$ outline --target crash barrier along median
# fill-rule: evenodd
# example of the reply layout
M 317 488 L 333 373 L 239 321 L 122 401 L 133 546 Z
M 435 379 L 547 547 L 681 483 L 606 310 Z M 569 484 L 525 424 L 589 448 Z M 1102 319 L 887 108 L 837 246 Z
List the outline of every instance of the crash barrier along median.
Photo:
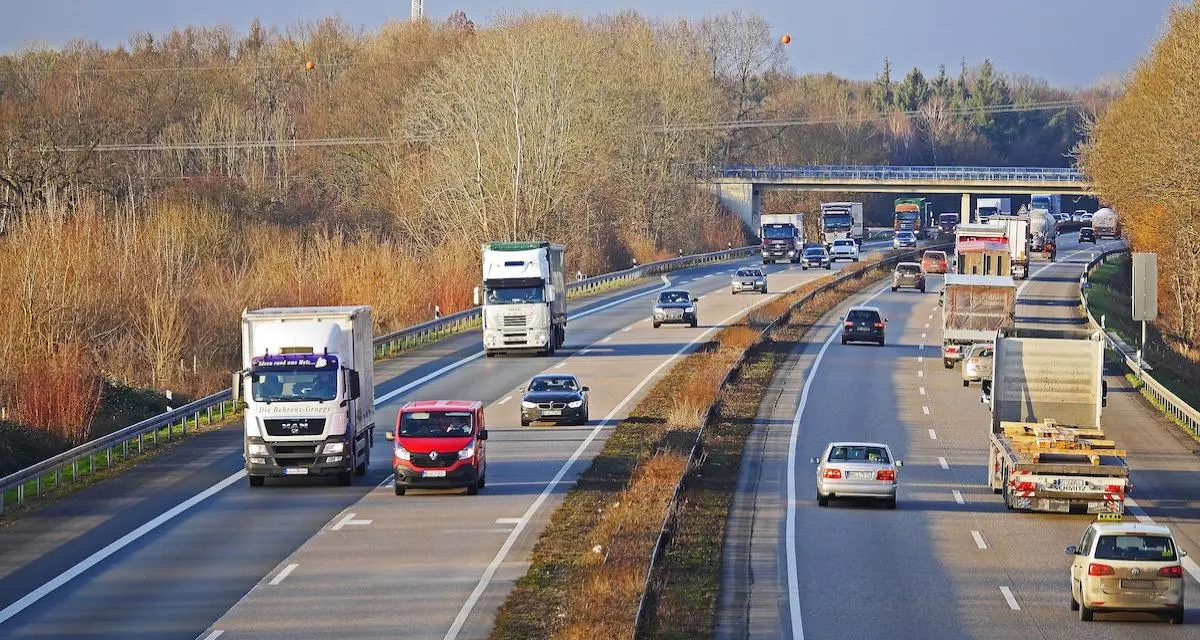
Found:
M 201 425 L 223 420 L 239 412 L 231 399 L 232 389 L 225 389 L 178 408 L 147 419 L 81 445 L 0 479 L 0 515 L 8 504 L 24 505 L 26 500 L 73 481 L 81 475 L 89 475 L 144 452 L 147 447 L 157 448 L 160 442 L 181 438 Z M 746 247 L 673 258 L 572 282 L 568 286 L 568 296 L 576 297 L 627 284 L 646 277 L 703 264 L 755 255 L 760 248 L 755 245 Z M 472 308 L 390 333 L 373 339 L 375 359 L 390 357 L 404 350 L 430 343 L 479 325 L 480 313 L 479 308 Z
M 1151 399 L 1162 411 L 1175 420 L 1189 433 L 1194 436 L 1200 436 L 1200 411 L 1190 406 L 1160 383 L 1146 370 L 1144 359 L 1140 368 L 1137 350 L 1124 343 L 1115 333 L 1110 332 L 1093 315 L 1087 304 L 1086 293 L 1091 273 L 1110 256 L 1130 253 L 1127 249 L 1115 249 L 1100 253 L 1088 263 L 1080 282 L 1080 302 L 1090 324 L 1095 329 L 1103 332 L 1107 348 L 1139 379 L 1142 385 L 1141 391 Z
M 782 323 L 788 321 L 797 310 L 817 296 L 852 280 L 861 280 L 867 273 L 883 267 L 893 266 L 899 262 L 915 259 L 926 250 L 945 250 L 953 244 L 940 244 L 912 250 L 889 257 L 853 273 L 838 276 L 810 292 L 794 303 L 768 324 L 755 339 L 753 344 L 743 352 L 724 375 L 718 387 L 718 398 L 704 414 L 695 438 L 691 446 L 683 472 L 677 482 L 667 508 L 663 523 L 652 551 L 634 621 L 632 635 L 635 639 L 644 637 L 647 607 L 658 599 L 659 587 L 652 579 L 659 560 L 672 536 L 680 506 L 680 498 L 687 486 L 687 482 L 704 460 L 703 443 L 706 428 L 717 416 L 720 410 L 720 392 L 738 375 L 745 363 L 747 355 Z

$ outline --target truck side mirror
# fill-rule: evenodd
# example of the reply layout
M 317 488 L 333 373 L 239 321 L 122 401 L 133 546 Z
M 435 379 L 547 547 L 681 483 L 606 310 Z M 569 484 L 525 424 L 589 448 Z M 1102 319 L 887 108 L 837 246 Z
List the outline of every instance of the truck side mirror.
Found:
M 556 298 L 557 290 L 551 285 L 547 285 L 546 294 L 546 298 L 547 302 L 555 302 Z
M 348 376 L 347 380 L 348 388 L 348 399 L 353 400 L 358 399 L 361 394 L 361 384 L 359 372 L 354 370 L 348 370 Z
M 481 296 L 480 287 L 476 286 L 473 290 L 473 304 L 478 307 L 481 303 Z
M 232 393 L 232 400 L 235 404 L 241 400 L 242 388 L 244 378 L 240 371 L 232 374 L 232 381 L 231 385 Z
M 478 439 L 484 441 L 488 440 L 488 433 L 487 429 L 481 429 L 478 435 Z
M 385 432 L 385 439 L 388 441 L 394 441 L 394 433 L 390 430 Z
M 1101 404 L 1102 408 L 1107 406 L 1107 402 L 1108 386 L 1106 380 L 1102 380 L 1102 393 Z

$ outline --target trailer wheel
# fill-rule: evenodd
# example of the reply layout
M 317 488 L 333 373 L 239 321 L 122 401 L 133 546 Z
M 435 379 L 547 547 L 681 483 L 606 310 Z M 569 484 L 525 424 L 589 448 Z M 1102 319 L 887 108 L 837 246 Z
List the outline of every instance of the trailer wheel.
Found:
M 265 480 L 265 476 L 248 475 L 249 486 L 254 487 L 260 487 L 264 486 Z
M 350 486 L 353 481 L 353 471 L 343 471 L 337 473 L 337 482 L 338 486 Z
M 949 359 L 944 359 L 944 367 L 947 369 L 953 369 L 954 367 L 954 361 Z
M 368 445 L 365 449 L 364 459 L 355 467 L 355 475 L 360 477 L 366 475 L 370 459 L 370 446 Z

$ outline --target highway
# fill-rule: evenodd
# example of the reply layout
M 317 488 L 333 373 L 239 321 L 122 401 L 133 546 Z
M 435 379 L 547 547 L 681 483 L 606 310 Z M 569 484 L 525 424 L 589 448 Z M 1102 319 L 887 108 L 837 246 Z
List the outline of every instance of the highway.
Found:
M 488 485 L 479 496 L 412 491 L 404 498 L 393 496 L 389 486 L 391 445 L 377 432 L 367 476 L 348 489 L 314 479 L 277 480 L 260 489 L 249 489 L 242 468 L 240 424 L 199 436 L 110 480 L 81 491 L 0 531 L 0 638 L 224 638 L 367 637 L 482 637 L 490 629 L 492 615 L 514 580 L 523 574 L 534 541 L 565 491 L 640 395 L 671 363 L 752 306 L 828 271 L 768 266 L 772 296 L 728 293 L 728 272 L 755 259 L 676 271 L 665 278 L 700 295 L 701 327 L 649 327 L 650 295 L 666 284 L 657 281 L 573 304 L 566 347 L 551 358 L 482 358 L 476 331 L 376 365 L 377 425 L 386 430 L 403 401 L 420 398 L 466 398 L 486 401 L 490 439 Z M 578 374 L 591 389 L 591 423 L 586 427 L 516 427 L 520 385 L 533 375 L 546 370 Z
M 959 369 L 945 370 L 940 360 L 940 313 L 936 302 L 941 277 L 927 294 L 876 288 L 851 302 L 877 304 L 889 318 L 887 346 L 841 345 L 836 338 L 846 304 L 828 316 L 776 375 L 747 448 L 730 521 L 723 567 L 717 638 L 804 638 L 1023 639 L 1200 637 L 1193 594 L 1186 625 L 1180 628 L 1143 614 L 1098 614 L 1095 622 L 1083 623 L 1071 612 L 1066 546 L 1077 542 L 1091 518 L 1008 511 L 986 485 L 988 414 L 977 385 L 963 389 Z M 1102 418 L 1105 432 L 1128 450 L 1135 488 L 1128 516 L 1171 525 L 1183 549 L 1200 554 L 1200 505 L 1194 481 L 1200 471 L 1199 447 L 1147 404 L 1120 375 L 1108 372 L 1109 402 Z M 815 504 L 815 466 L 809 462 L 828 441 L 845 439 L 886 441 L 906 464 L 900 474 L 899 506 L 894 512 L 872 504 L 833 501 L 826 509 Z M 1021 285 L 1016 313 L 1019 324 L 1030 326 L 1079 325 L 1078 281 L 1093 245 L 1078 246 L 1073 236 L 1063 236 L 1056 264 L 1035 259 L 1032 278 Z M 1186 559 L 1188 591 L 1195 595 L 1200 571 Z

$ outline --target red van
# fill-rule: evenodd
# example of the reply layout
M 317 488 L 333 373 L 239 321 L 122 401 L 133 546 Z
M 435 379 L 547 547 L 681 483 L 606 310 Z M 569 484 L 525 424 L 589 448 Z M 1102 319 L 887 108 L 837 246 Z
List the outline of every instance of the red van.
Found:
M 488 435 L 484 421 L 484 404 L 478 401 L 450 400 L 411 401 L 400 408 L 394 432 L 387 432 L 386 439 L 394 442 L 393 462 L 395 495 L 404 495 L 407 488 L 451 488 L 466 487 L 468 495 L 475 495 L 486 484 L 486 442 Z

